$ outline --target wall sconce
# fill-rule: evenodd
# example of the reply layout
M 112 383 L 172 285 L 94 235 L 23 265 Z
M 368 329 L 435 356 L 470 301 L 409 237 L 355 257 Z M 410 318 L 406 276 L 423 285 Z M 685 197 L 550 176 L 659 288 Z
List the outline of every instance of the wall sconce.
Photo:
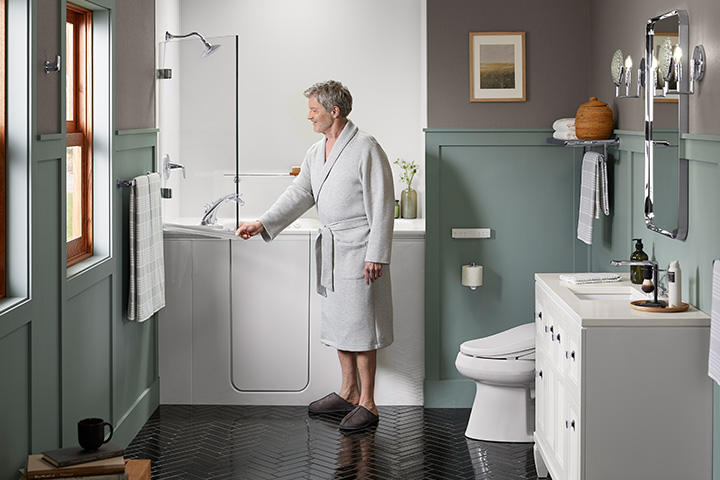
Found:
M 705 53 L 703 45 L 699 45 L 694 48 L 692 57 L 689 64 L 690 74 L 690 85 L 687 91 L 681 90 L 680 86 L 684 75 L 682 65 L 683 52 L 679 44 L 674 46 L 667 37 L 659 47 L 659 59 L 653 55 L 651 67 L 652 75 L 652 85 L 657 85 L 658 78 L 663 79 L 662 93 L 654 94 L 654 98 L 665 98 L 668 93 L 685 94 L 694 94 L 695 82 L 701 81 L 704 75 L 705 65 Z M 641 88 L 645 88 L 645 80 L 646 60 L 642 57 L 638 71 L 638 77 L 636 95 L 630 95 L 630 88 L 632 81 L 631 74 L 633 62 L 629 54 L 623 62 L 622 50 L 618 49 L 614 54 L 611 63 L 611 74 L 616 90 L 615 98 L 640 98 Z M 677 91 L 669 91 L 669 85 L 673 80 L 678 86 Z M 621 85 L 625 85 L 625 94 L 620 93 L 620 89 Z
M 644 70 L 645 60 L 641 58 L 640 67 L 638 70 L 638 80 L 636 94 L 631 96 L 630 92 L 630 88 L 632 81 L 632 74 L 633 60 L 629 54 L 623 62 L 623 53 L 619 48 L 613 56 L 611 64 L 611 73 L 616 89 L 615 98 L 640 98 L 641 88 L 645 86 L 645 74 Z M 625 85 L 625 93 L 621 95 L 620 90 L 621 85 Z

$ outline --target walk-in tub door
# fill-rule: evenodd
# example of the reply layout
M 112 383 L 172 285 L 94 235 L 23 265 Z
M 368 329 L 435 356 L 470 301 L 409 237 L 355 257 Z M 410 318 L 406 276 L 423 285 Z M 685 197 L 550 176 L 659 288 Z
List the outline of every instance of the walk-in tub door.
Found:
M 309 347 L 310 235 L 281 235 L 270 243 L 263 242 L 259 236 L 245 241 L 230 241 L 232 262 L 231 273 L 232 289 L 231 300 L 231 373 L 233 386 L 240 391 L 301 391 L 309 384 Z

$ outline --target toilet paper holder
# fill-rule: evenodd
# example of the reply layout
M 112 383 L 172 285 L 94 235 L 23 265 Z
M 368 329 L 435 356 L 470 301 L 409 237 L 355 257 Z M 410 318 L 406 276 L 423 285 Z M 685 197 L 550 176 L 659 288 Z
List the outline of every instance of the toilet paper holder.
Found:
M 483 267 L 479 265 L 472 261 L 469 265 L 462 265 L 462 285 L 470 287 L 471 290 L 476 290 L 478 286 L 482 286 L 483 280 Z

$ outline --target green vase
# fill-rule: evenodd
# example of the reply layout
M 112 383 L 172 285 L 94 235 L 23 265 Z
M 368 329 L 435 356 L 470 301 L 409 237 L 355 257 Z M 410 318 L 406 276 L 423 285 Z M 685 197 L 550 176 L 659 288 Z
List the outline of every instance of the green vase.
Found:
M 401 213 L 401 217 L 407 219 L 413 219 L 417 217 L 417 192 L 411 188 L 407 188 L 401 192 L 401 208 L 400 206 Z

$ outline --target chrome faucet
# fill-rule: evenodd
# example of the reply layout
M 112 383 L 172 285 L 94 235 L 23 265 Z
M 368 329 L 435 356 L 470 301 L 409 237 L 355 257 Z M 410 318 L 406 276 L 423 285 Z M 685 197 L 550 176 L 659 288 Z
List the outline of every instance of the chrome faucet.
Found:
M 240 197 L 243 195 L 239 193 L 234 193 L 225 195 L 213 202 L 205 205 L 205 212 L 201 220 L 200 224 L 204 226 L 215 225 L 217 222 L 217 212 L 220 206 L 229 201 L 233 201 L 237 203 L 241 206 L 244 205 L 244 201 Z
M 613 260 L 609 263 L 613 266 L 642 266 L 645 268 L 651 268 L 652 272 L 653 290 L 653 301 L 648 300 L 641 303 L 643 306 L 654 307 L 660 307 L 664 308 L 666 306 L 666 302 L 658 299 L 658 271 L 659 273 L 658 262 L 653 260 Z

